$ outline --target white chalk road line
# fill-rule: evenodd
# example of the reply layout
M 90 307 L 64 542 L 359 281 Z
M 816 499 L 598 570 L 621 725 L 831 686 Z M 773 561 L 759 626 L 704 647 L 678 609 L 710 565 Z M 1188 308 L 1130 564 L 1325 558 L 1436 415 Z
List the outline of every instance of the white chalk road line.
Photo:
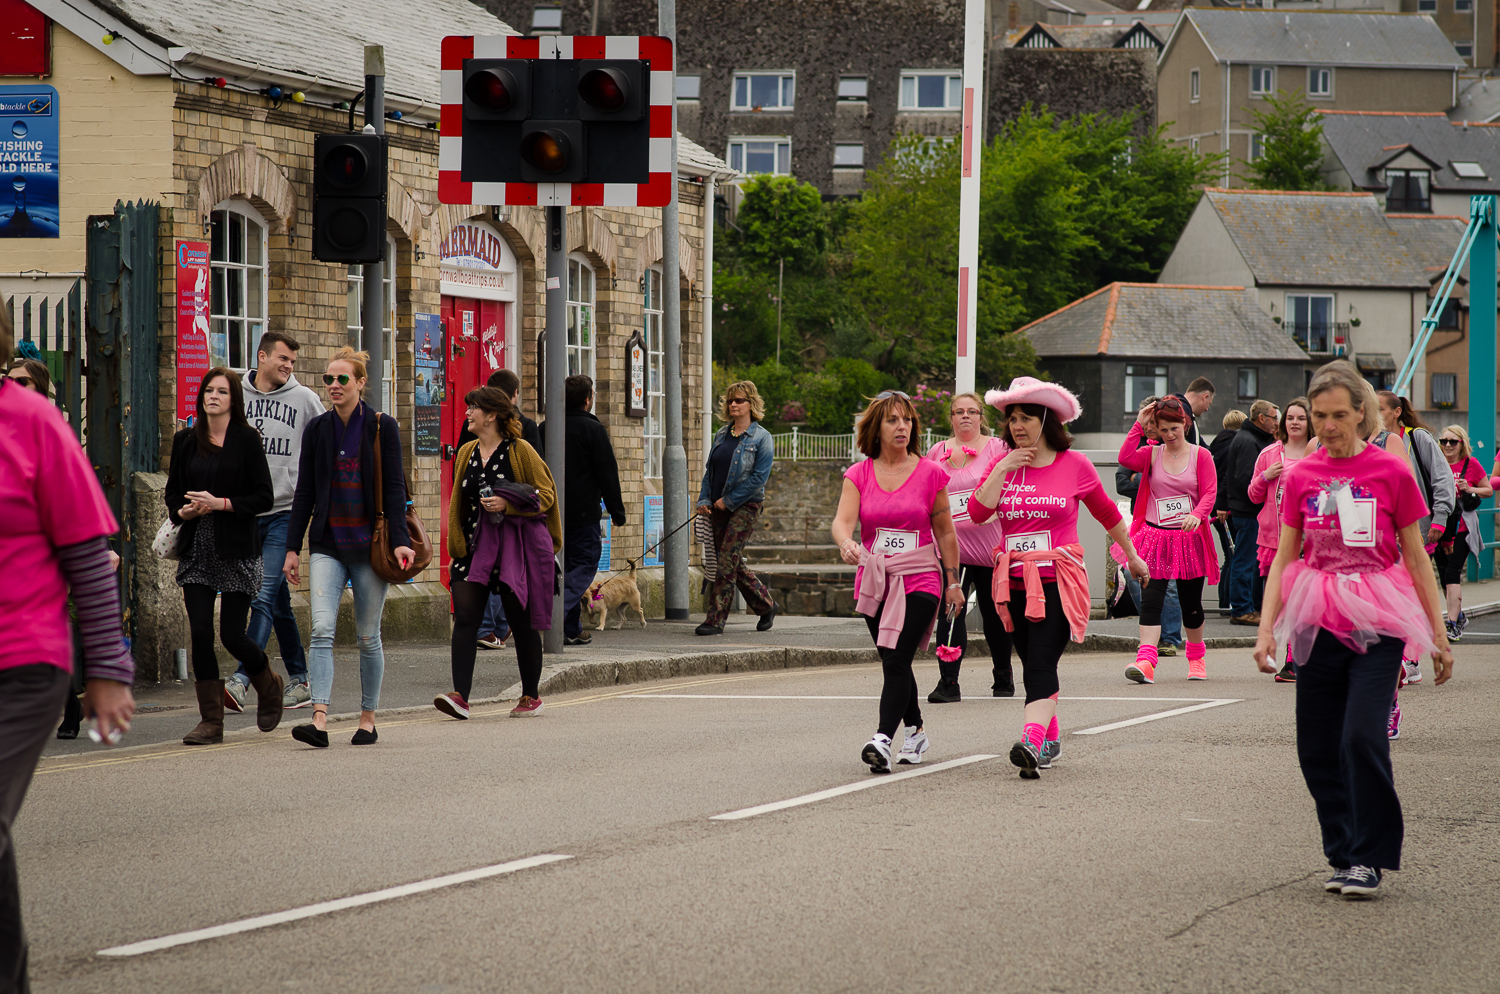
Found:
M 1192 706 L 1179 708 L 1072 732 L 1073 735 L 1093 735 L 1171 717 L 1240 702 L 1244 699 L 1212 699 Z
M 927 766 L 923 766 L 888 775 L 874 775 L 855 783 L 843 785 L 780 801 L 772 802 L 712 816 L 710 820 L 733 821 L 804 805 L 916 777 L 998 758 L 996 754 L 978 754 Z
M 241 933 L 448 887 L 570 859 L 570 855 L 542 854 L 370 892 L 249 918 L 206 928 L 189 931 L 100 950 L 98 955 L 116 957 L 137 956 L 161 950 Z

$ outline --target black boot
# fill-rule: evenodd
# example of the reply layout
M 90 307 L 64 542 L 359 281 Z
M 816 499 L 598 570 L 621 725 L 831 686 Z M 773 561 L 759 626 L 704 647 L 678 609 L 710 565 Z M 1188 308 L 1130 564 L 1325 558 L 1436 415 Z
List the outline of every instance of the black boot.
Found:
M 927 701 L 932 704 L 945 703 L 956 703 L 961 701 L 960 687 L 956 679 L 951 680 L 943 676 L 936 687 L 928 696 Z
M 994 671 L 994 683 L 992 687 L 992 696 L 1009 698 L 1015 696 L 1015 687 L 1013 671 L 1008 660 L 1003 664 L 997 664 Z

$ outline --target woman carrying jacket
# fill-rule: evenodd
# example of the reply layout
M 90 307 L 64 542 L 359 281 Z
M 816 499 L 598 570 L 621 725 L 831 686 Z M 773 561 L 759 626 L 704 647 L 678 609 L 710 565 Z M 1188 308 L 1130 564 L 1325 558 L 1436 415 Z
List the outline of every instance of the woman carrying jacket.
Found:
M 476 438 L 459 448 L 455 460 L 457 472 L 450 501 L 448 537 L 454 617 L 451 657 L 454 690 L 433 699 L 437 710 L 460 720 L 468 719 L 478 632 L 491 594 L 499 595 L 514 638 L 523 693 L 511 716 L 531 716 L 543 710 L 538 688 L 542 665 L 541 631 L 551 629 L 556 552 L 562 547 L 562 530 L 554 480 L 540 456 L 522 437 L 522 422 L 506 393 L 497 387 L 480 387 L 466 394 L 467 426 Z
M 200 381 L 194 426 L 179 431 L 174 438 L 168 480 L 163 494 L 170 519 L 183 526 L 178 539 L 179 558 L 176 579 L 182 591 L 190 629 L 195 687 L 202 721 L 182 739 L 186 745 L 214 744 L 223 740 L 224 686 L 214 648 L 213 608 L 216 596 L 220 599 L 220 642 L 243 665 L 258 696 L 257 727 L 265 733 L 277 728 L 282 716 L 283 678 L 270 670 L 267 654 L 246 635 L 251 605 L 262 584 L 263 572 L 258 515 L 271 509 L 274 501 L 273 485 L 261 438 L 246 418 L 240 379 L 232 370 L 216 366 Z
M 1494 492 L 1480 462 L 1471 455 L 1468 432 L 1462 426 L 1451 425 L 1443 429 L 1438 441 L 1453 474 L 1457 503 L 1449 518 L 1434 557 L 1446 603 L 1446 629 L 1450 643 L 1459 641 L 1469 621 L 1462 611 L 1461 584 L 1465 567 L 1470 553 L 1477 558 L 1483 554 L 1477 510 L 1462 509 L 1461 500 L 1471 497 L 1483 499 L 1492 496 Z
M 377 742 L 374 711 L 378 705 L 384 665 L 380 625 L 389 584 L 376 574 L 370 561 L 376 506 L 374 456 L 378 437 L 382 464 L 383 505 L 393 553 L 403 569 L 415 559 L 405 519 L 407 501 L 399 429 L 394 419 L 369 408 L 363 401 L 368 354 L 345 346 L 334 355 L 323 377 L 333 409 L 309 421 L 303 435 L 297 487 L 291 508 L 284 570 L 292 586 L 300 585 L 299 552 L 306 534 L 311 550 L 310 603 L 313 629 L 308 663 L 314 712 L 312 722 L 293 727 L 293 738 L 318 748 L 328 747 L 327 720 L 334 674 L 333 645 L 342 594 L 346 584 L 352 587 L 362 689 L 359 727 L 350 741 L 355 746 Z
M 753 382 L 746 380 L 730 384 L 724 395 L 722 416 L 728 423 L 715 435 L 697 500 L 697 513 L 710 517 L 717 554 L 718 572 L 710 588 L 705 621 L 694 630 L 700 636 L 721 635 L 731 606 L 733 588 L 737 585 L 751 610 L 760 616 L 756 631 L 770 631 L 777 607 L 765 585 L 743 564 L 743 550 L 754 530 L 755 520 L 763 504 L 765 487 L 774 462 L 773 439 L 759 422 L 764 416 L 764 404 Z

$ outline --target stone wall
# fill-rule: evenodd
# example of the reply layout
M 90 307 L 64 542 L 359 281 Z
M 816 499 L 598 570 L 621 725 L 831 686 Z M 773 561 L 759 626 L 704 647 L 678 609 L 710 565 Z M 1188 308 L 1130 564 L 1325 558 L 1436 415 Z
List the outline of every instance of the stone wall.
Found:
M 749 550 L 750 562 L 816 562 L 835 561 L 837 556 L 829 531 L 841 492 L 843 475 L 849 464 L 846 460 L 821 460 L 795 461 L 783 460 L 776 463 L 767 484 L 766 498 Z

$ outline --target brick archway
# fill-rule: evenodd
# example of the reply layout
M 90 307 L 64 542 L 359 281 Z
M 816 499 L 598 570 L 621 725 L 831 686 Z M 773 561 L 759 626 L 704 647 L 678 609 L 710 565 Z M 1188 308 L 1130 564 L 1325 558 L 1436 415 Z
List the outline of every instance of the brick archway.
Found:
M 249 200 L 263 216 L 273 233 L 289 234 L 296 226 L 297 193 L 279 166 L 261 153 L 253 143 L 246 143 L 238 149 L 220 156 L 202 172 L 198 184 L 198 211 L 202 225 L 207 228 L 212 210 L 223 201 L 236 198 Z

